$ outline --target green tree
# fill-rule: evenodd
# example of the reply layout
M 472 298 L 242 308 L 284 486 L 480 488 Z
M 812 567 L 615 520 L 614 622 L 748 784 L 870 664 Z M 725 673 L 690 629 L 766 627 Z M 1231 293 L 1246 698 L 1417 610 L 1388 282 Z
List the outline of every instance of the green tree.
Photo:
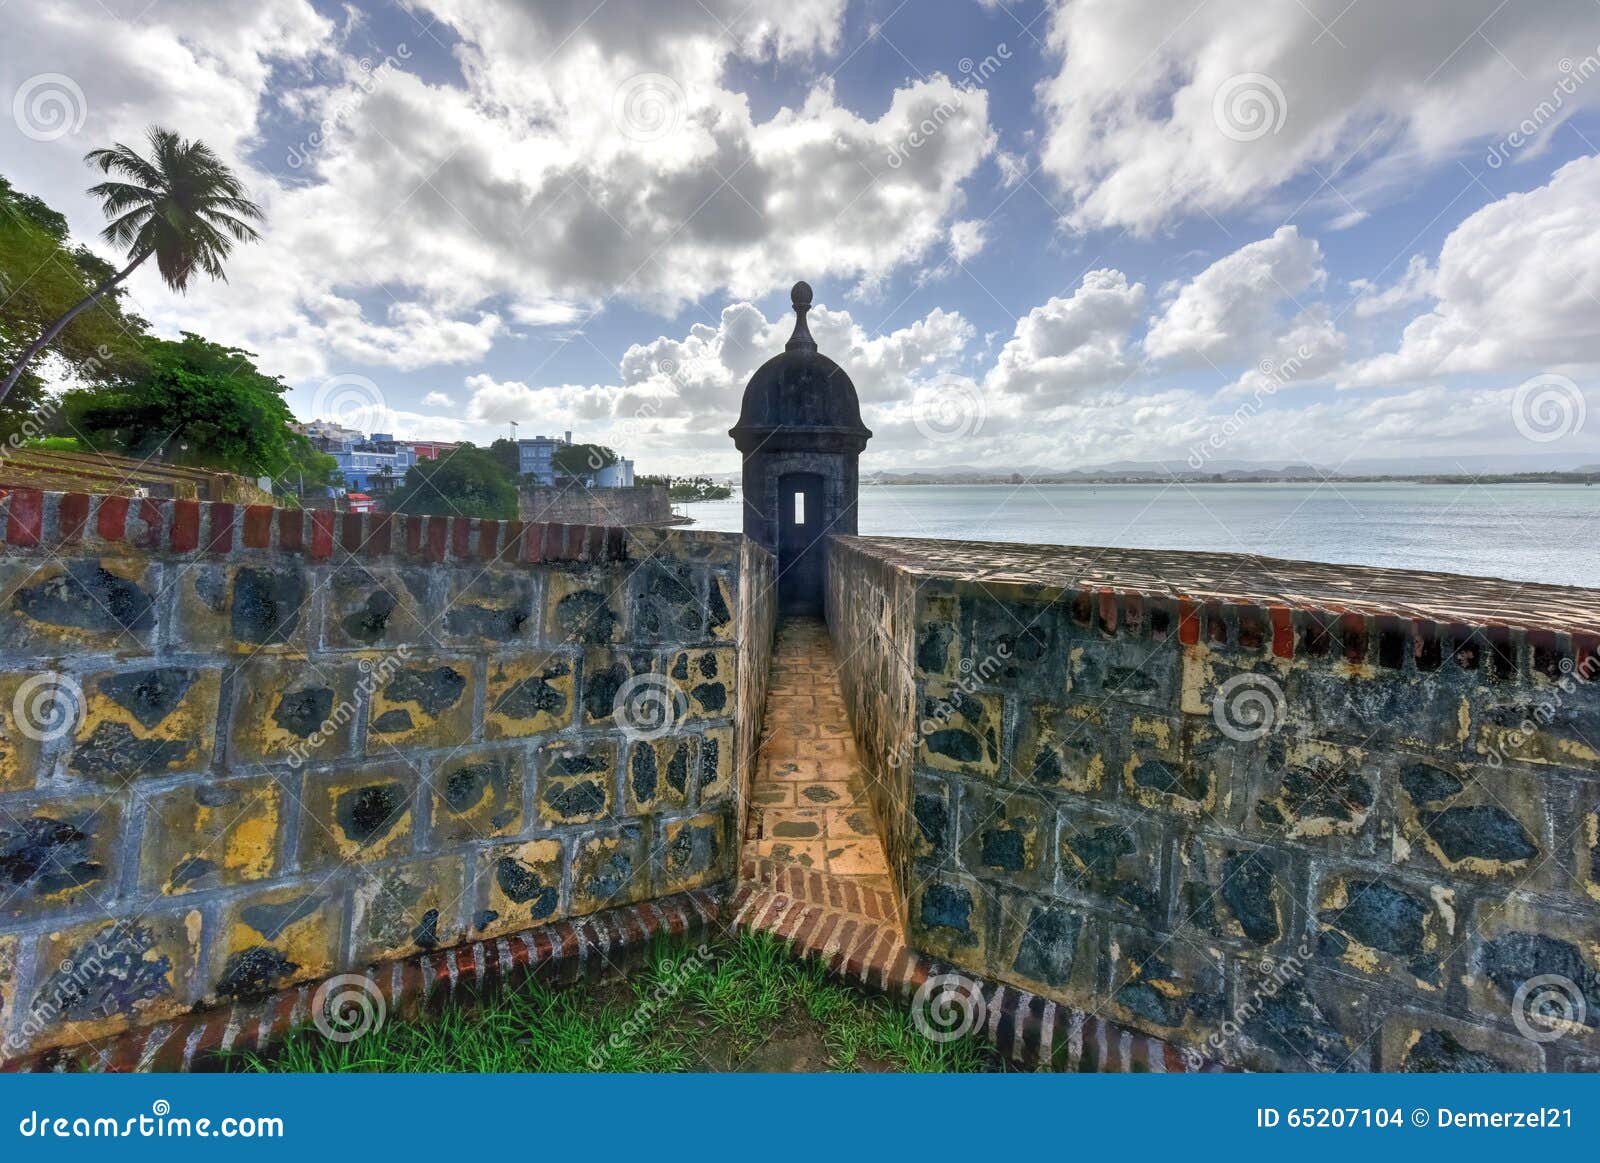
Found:
M 637 483 L 642 486 L 660 485 L 667 488 L 670 500 L 677 501 L 694 502 L 727 499 L 732 496 L 732 488 L 725 484 L 719 484 L 704 476 L 684 477 L 671 477 L 663 475 L 645 475 L 637 478 Z
M 16 367 L 35 338 L 113 273 L 108 264 L 85 247 L 71 245 L 65 218 L 38 198 L 16 190 L 4 177 L 0 177 L 0 366 Z M 125 374 L 140 361 L 145 321 L 124 310 L 121 290 L 98 298 L 92 310 L 84 309 L 58 335 L 53 352 L 67 364 L 76 379 L 87 384 L 107 382 Z M 35 370 L 25 368 L 0 406 L 0 437 L 23 431 L 25 422 L 47 411 L 45 386 Z
M 30 361 L 82 313 L 115 290 L 141 264 L 154 255 L 162 279 L 175 291 L 185 292 L 197 271 L 225 281 L 223 264 L 235 242 L 255 241 L 260 236 L 252 224 L 265 218 L 230 168 L 202 143 L 181 139 L 177 134 L 153 125 L 147 133 L 152 157 L 147 159 L 125 144 L 91 151 L 84 160 L 105 174 L 121 177 L 92 187 L 88 192 L 99 199 L 109 222 L 101 237 L 122 249 L 128 261 L 119 271 L 107 265 L 91 290 L 57 318 L 14 361 L 0 391 L 0 401 L 14 388 Z
M 186 333 L 180 341 L 146 340 L 144 369 L 129 381 L 106 389 L 70 391 L 63 396 L 62 409 L 69 428 L 95 449 L 141 457 L 158 456 L 170 462 L 222 469 L 253 476 L 268 475 L 291 482 L 304 472 L 308 483 L 323 483 L 332 459 L 314 451 L 308 440 L 290 427 L 294 417 L 283 398 L 285 383 L 256 369 L 251 353 Z
M 304 490 L 329 486 L 337 488 L 343 488 L 344 479 L 336 458 L 329 454 L 318 451 L 308 440 L 296 433 L 290 432 L 294 461 L 292 466 L 278 477 L 275 483 L 276 491 L 286 493 L 292 491 L 298 493 Z
M 619 455 L 609 447 L 596 444 L 575 443 L 556 448 L 552 455 L 552 466 L 555 474 L 573 477 L 584 476 L 616 463 Z
M 521 474 L 520 451 L 518 444 L 510 439 L 502 437 L 494 440 L 490 446 L 489 452 L 511 477 L 516 478 Z
M 495 519 L 512 519 L 518 515 L 518 496 L 514 479 L 490 452 L 467 442 L 436 460 L 422 461 L 408 470 L 404 483 L 398 488 L 386 507 L 393 512 L 413 514 L 459 515 Z

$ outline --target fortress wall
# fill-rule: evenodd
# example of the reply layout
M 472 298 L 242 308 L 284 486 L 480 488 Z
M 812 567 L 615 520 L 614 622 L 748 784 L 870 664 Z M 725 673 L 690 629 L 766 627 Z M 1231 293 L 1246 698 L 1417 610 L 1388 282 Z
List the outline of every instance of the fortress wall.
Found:
M 519 516 L 526 521 L 623 526 L 671 523 L 674 517 L 667 488 L 661 484 L 624 488 L 604 488 L 519 486 Z
M 575 525 L 339 514 L 16 491 L 6 504 L 0 553 L 0 1031 L 5 1057 L 79 1043 L 215 1003 L 245 1000 L 381 960 L 514 933 L 545 922 L 726 881 L 735 868 L 735 802 L 756 729 L 748 693 L 764 682 L 771 637 L 770 560 L 734 535 Z M 619 690 L 675 706 L 673 728 L 657 736 L 651 721 L 617 709 Z
M 854 727 L 869 761 L 912 945 L 964 968 L 1106 1016 L 1239 1067 L 1293 1070 L 1596 1070 L 1600 1064 L 1600 609 L 1592 591 L 1252 558 L 836 537 L 830 545 L 829 614 Z
M 918 694 L 912 647 L 917 589 L 911 576 L 865 550 L 857 538 L 829 538 L 825 587 L 826 615 L 839 665 L 838 678 L 860 751 L 872 774 L 868 790 L 883 838 L 904 920 L 904 903 L 916 881 L 912 857 L 915 845 L 913 760 L 915 744 L 914 719 Z
M 758 758 L 777 620 L 776 560 L 772 554 L 742 535 L 732 535 L 739 541 L 739 557 L 736 641 L 739 656 L 734 704 L 737 752 L 734 820 L 736 838 L 744 835 L 750 788 Z

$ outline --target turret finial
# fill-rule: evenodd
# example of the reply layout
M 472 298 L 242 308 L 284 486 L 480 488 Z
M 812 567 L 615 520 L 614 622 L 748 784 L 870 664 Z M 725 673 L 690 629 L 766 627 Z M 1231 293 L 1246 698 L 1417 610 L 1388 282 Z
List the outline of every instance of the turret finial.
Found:
M 805 281 L 795 283 L 791 291 L 791 301 L 797 317 L 794 331 L 786 346 L 786 350 L 806 350 L 816 352 L 818 348 L 808 329 L 806 315 L 812 303 L 813 296 L 811 288 Z

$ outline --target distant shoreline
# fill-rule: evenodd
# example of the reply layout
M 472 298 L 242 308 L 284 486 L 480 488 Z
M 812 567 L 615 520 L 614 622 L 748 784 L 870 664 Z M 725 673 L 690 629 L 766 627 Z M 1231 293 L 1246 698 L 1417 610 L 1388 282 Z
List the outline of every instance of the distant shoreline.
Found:
M 1514 474 L 1442 474 L 1355 476 L 1242 476 L 1187 474 L 1090 477 L 974 478 L 921 478 L 862 479 L 862 489 L 889 486 L 991 486 L 1048 485 L 1151 485 L 1175 483 L 1205 485 L 1404 483 L 1431 485 L 1478 484 L 1544 484 L 1593 485 L 1600 481 L 1600 473 L 1518 473 Z

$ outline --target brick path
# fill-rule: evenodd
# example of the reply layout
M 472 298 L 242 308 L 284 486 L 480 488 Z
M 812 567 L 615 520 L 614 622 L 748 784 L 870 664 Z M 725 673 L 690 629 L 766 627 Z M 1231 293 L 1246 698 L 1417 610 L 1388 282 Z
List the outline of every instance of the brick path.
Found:
M 963 982 L 965 993 L 955 1004 L 978 1021 L 973 1031 L 1021 1068 L 1066 1071 L 1216 1071 L 1218 1065 L 1183 1053 L 1163 1040 L 1023 990 L 955 973 L 951 967 L 909 948 L 866 790 L 867 781 L 844 708 L 830 637 L 819 619 L 788 619 L 780 625 L 771 666 L 763 732 L 738 880 L 723 922 L 735 930 L 766 932 L 791 945 L 797 956 L 818 960 L 837 976 L 886 993 L 914 1009 L 925 1009 L 940 983 Z
M 866 780 L 835 674 L 836 666 L 827 629 L 819 619 L 787 619 L 779 626 L 764 717 L 764 733 L 753 787 L 743 858 L 795 865 L 845 879 L 863 888 L 891 889 L 887 864 L 867 795 Z

